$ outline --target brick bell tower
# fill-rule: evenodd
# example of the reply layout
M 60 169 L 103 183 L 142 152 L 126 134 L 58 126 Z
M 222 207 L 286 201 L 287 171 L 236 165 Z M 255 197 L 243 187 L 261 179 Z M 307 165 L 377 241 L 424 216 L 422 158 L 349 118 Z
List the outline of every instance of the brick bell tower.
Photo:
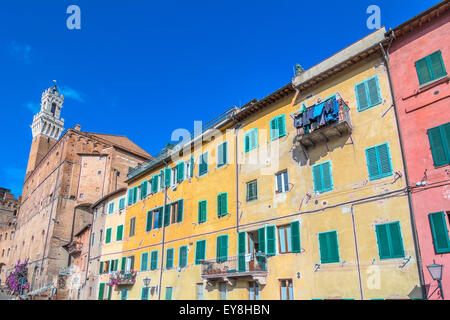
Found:
M 34 115 L 33 122 L 31 126 L 32 134 L 33 138 L 30 151 L 25 180 L 31 172 L 35 169 L 37 165 L 54 145 L 55 145 L 64 129 L 64 119 L 60 119 L 61 114 L 61 110 L 63 106 L 64 96 L 60 92 L 56 84 L 42 93 L 40 112 Z

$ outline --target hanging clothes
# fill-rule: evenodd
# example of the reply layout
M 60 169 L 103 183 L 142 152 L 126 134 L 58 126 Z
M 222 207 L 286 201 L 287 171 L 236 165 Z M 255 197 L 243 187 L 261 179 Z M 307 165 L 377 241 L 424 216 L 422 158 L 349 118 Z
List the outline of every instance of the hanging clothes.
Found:
M 323 102 L 319 104 L 314 107 L 314 118 L 318 119 L 321 115 L 323 113 L 324 103 L 325 102 Z

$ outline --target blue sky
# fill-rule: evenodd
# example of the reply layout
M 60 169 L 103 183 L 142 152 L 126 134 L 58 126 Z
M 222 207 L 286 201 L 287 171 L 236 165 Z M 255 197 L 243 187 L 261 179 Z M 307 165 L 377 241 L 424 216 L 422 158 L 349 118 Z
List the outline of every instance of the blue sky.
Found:
M 56 79 L 64 91 L 66 99 L 62 111 L 66 129 L 80 123 L 84 131 L 126 135 L 151 154 L 156 154 L 169 142 L 174 129 L 185 128 L 192 132 L 195 119 L 206 121 L 235 105 L 240 106 L 255 98 L 260 99 L 291 81 L 295 64 L 299 63 L 306 69 L 372 32 L 366 25 L 368 5 L 378 5 L 381 9 L 381 23 L 389 30 L 439 2 L 438 0 L 343 0 L 339 1 L 275 0 L 206 1 L 102 0 L 16 0 L 0 3 L 0 106 L 1 110 L 2 152 L 0 159 L 0 187 L 10 188 L 16 194 L 20 194 L 26 168 L 30 144 L 32 139 L 30 126 L 33 116 L 39 109 L 41 93 Z M 77 4 L 81 10 L 81 30 L 69 30 L 66 26 L 67 6 Z

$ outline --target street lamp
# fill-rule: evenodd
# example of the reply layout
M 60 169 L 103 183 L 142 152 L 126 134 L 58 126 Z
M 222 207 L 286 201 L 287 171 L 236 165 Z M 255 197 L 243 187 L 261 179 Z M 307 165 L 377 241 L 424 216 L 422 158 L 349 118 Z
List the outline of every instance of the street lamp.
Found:
M 149 287 L 150 281 L 151 283 L 151 278 L 146 277 L 143 279 L 144 287 Z
M 440 290 L 442 299 L 444 300 L 444 296 L 441 283 L 442 277 L 443 265 L 436 264 L 434 260 L 433 259 L 433 264 L 429 266 L 427 266 L 428 270 L 430 273 L 432 277 L 432 279 L 438 282 L 438 286 Z

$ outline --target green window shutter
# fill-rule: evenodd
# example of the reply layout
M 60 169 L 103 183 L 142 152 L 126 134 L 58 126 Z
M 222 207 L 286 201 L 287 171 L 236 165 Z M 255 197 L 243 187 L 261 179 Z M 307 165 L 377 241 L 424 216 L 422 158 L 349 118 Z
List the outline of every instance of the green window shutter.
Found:
M 165 187 L 170 187 L 171 183 L 171 170 L 172 172 L 171 168 L 165 168 L 165 171 L 164 176 L 165 180 L 164 181 Z
M 285 115 L 281 115 L 274 118 L 270 121 L 270 137 L 271 141 L 281 137 L 285 136 L 286 132 L 285 121 Z
M 278 120 L 279 137 L 282 137 L 286 135 L 286 130 L 285 115 L 282 115 L 278 117 L 277 122 Z
M 220 167 L 225 165 L 226 163 L 227 165 L 227 142 L 223 142 L 223 143 L 219 145 L 217 151 L 218 151 L 217 160 L 217 167 Z
M 380 92 L 378 80 L 378 77 L 373 77 L 367 81 L 368 93 L 371 107 L 372 106 L 379 104 L 382 102 L 382 98 Z
M 201 176 L 207 173 L 208 171 L 208 153 L 206 152 L 202 154 L 201 153 L 199 160 L 199 176 Z
M 177 212 L 177 223 L 179 223 L 183 221 L 183 214 L 184 200 L 182 199 L 178 201 Z
M 146 227 L 146 231 L 150 231 L 152 228 L 153 216 L 153 212 L 154 211 L 151 210 L 147 211 L 147 216 Z
M 358 84 L 355 86 L 355 90 L 357 102 L 357 107 L 358 111 L 362 111 L 368 108 L 369 107 L 369 103 L 368 96 L 367 97 L 365 82 Z
M 392 166 L 390 156 L 389 148 L 387 143 L 366 149 L 366 158 L 369 176 L 369 180 L 374 180 L 382 178 L 389 176 L 393 174 L 392 170 Z
M 246 232 L 239 232 L 238 237 L 238 268 L 239 272 L 245 272 L 246 270 L 246 263 L 245 259 L 246 249 L 246 242 L 245 244 L 246 238 Z
M 201 200 L 203 201 L 199 201 L 198 206 L 198 223 L 201 223 L 206 222 L 207 218 L 207 201 L 205 200 Z
M 429 56 L 429 64 L 431 68 L 433 79 L 438 79 L 447 75 L 443 61 L 441 51 L 437 51 Z
M 272 256 L 276 254 L 275 237 L 275 226 L 268 226 L 266 227 L 267 243 L 267 254 L 268 256 Z
M 266 253 L 265 243 L 266 245 L 265 236 L 265 230 L 266 230 L 263 226 L 263 228 L 258 229 L 258 236 L 259 248 L 259 252 L 264 253 Z
M 125 209 L 125 198 L 121 198 L 119 201 L 119 210 L 121 210 Z
M 190 163 L 191 161 L 190 170 L 190 177 L 193 177 L 194 173 L 194 158 L 192 154 L 191 156 Z
M 201 260 L 205 260 L 206 256 L 206 240 L 200 240 L 196 242 L 196 246 L 195 263 L 197 265 L 199 265 Z
M 446 221 L 446 217 L 444 212 L 439 212 L 435 213 L 429 214 L 429 218 L 431 230 L 433 238 L 434 245 L 436 253 L 446 253 L 450 252 L 450 242 L 448 230 Z
M 377 177 L 381 174 L 380 173 L 378 166 L 378 161 L 376 147 L 374 147 L 366 149 L 366 157 L 368 170 L 369 174 L 369 178 L 372 179 Z
M 227 261 L 228 253 L 228 235 L 223 235 L 218 237 L 217 238 L 217 242 L 216 251 L 217 261 L 220 262 Z
M 170 219 L 171 207 L 170 205 L 166 205 L 164 211 L 164 226 L 168 226 L 170 223 Z
M 432 79 L 432 77 L 429 70 L 427 60 L 428 59 L 424 58 L 415 63 L 416 69 L 418 76 L 420 85 L 422 85 L 431 81 Z
M 156 250 L 151 252 L 151 270 L 155 270 L 157 269 L 158 259 L 158 251 Z
M 177 181 L 178 183 L 183 181 L 184 177 L 184 162 L 179 162 L 177 165 Z
M 172 300 L 172 298 L 173 288 L 171 287 L 166 287 L 165 296 L 165 300 Z
M 390 239 L 392 251 L 392 257 L 395 258 L 400 258 L 405 256 L 401 234 L 400 223 L 398 222 L 394 222 L 396 223 L 390 223 L 389 225 L 389 229 Z
M 244 137 L 244 149 L 245 153 L 248 153 L 250 150 L 250 138 L 248 134 L 247 133 Z
M 113 229 L 109 228 L 106 231 L 106 236 L 105 243 L 107 244 L 111 242 L 111 238 L 112 230 Z
M 450 163 L 450 123 L 445 124 L 445 125 L 433 128 L 427 131 L 428 136 L 435 167 L 441 166 Z
M 179 267 L 182 268 L 187 266 L 187 246 L 181 246 L 179 249 Z
M 313 180 L 315 192 L 323 193 L 324 192 L 331 191 L 333 188 L 332 175 L 330 162 L 328 161 L 323 163 L 315 165 L 312 169 L 313 171 Z
M 217 211 L 218 217 L 220 217 L 228 214 L 228 212 L 227 193 L 222 193 L 218 195 L 217 200 Z
M 99 267 L 99 274 L 103 274 L 104 272 L 104 263 L 105 262 L 101 261 Z
M 158 228 L 162 228 L 163 222 L 163 217 L 166 215 L 162 213 L 164 212 L 163 207 L 160 207 L 158 210 Z M 170 216 L 170 211 L 169 213 L 169 218 Z M 167 220 L 169 220 L 168 218 Z M 170 209 L 170 206 L 169 207 Z
M 115 262 L 115 266 L 114 271 L 118 271 L 119 259 L 116 259 Z
M 141 191 L 140 196 L 140 200 L 143 200 L 147 195 L 147 181 L 143 181 L 140 185 Z
M 121 268 L 122 274 L 125 270 L 126 264 L 126 257 L 122 257 L 121 264 Z
M 313 166 L 312 171 L 313 169 L 313 176 L 314 190 L 317 192 L 322 192 L 323 188 L 321 172 L 321 168 L 320 165 L 315 165 L 317 166 Z
M 151 182 L 151 192 L 154 194 L 158 192 L 158 185 L 159 175 L 154 175 L 153 177 L 152 175 Z
M 339 262 L 339 251 L 337 237 L 337 231 L 330 231 L 332 232 L 319 233 L 319 243 L 321 263 L 323 264 L 328 263 L 332 263 Z
M 123 225 L 119 225 L 118 227 L 117 225 L 116 240 L 117 241 L 121 241 L 123 238 Z
M 174 248 L 168 248 L 166 252 L 166 269 L 171 269 L 173 268 L 174 256 Z
M 105 283 L 100 283 L 99 286 L 99 291 L 98 300 L 103 300 L 104 292 Z
M 128 206 L 132 205 L 133 203 L 133 189 L 129 189 L 128 192 Z
M 383 259 L 387 259 L 398 258 L 404 257 L 404 252 L 403 243 L 401 235 L 400 224 L 399 222 L 395 222 L 386 224 L 376 225 L 376 230 L 377 242 L 379 253 L 379 258 L 383 260 Z
M 137 186 L 133 188 L 133 204 L 137 202 L 138 196 L 138 188 Z
M 141 260 L 140 271 L 147 271 L 148 265 L 148 253 L 146 252 L 141 254 Z
M 291 226 L 291 236 L 292 252 L 295 253 L 299 253 L 301 252 L 300 231 L 299 225 L 299 221 L 295 221 L 290 224 Z

